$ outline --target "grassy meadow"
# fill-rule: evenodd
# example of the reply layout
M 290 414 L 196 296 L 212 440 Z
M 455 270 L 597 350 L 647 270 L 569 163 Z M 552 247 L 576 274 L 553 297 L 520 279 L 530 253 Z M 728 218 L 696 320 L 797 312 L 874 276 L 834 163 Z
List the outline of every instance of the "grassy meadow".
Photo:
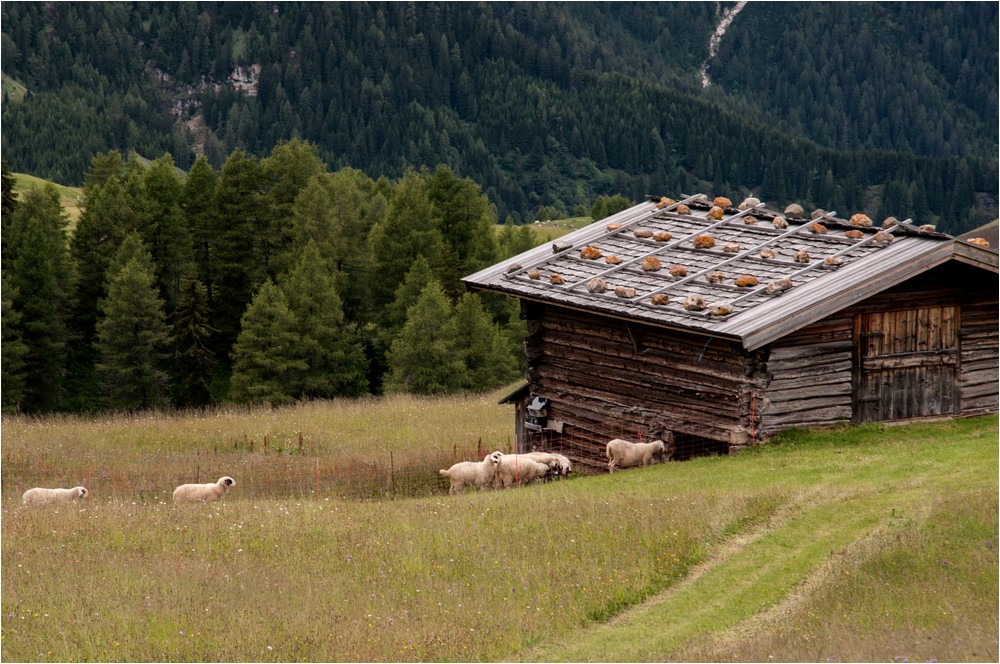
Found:
M 4 418 L 2 426 L 2 656 L 7 661 L 804 661 L 996 661 L 998 657 L 997 417 L 892 427 L 872 425 L 819 432 L 788 432 L 764 447 L 732 457 L 709 457 L 617 473 L 577 477 L 522 489 L 448 496 L 446 481 L 435 474 L 449 460 L 508 445 L 513 415 L 493 394 L 434 399 L 401 396 L 304 404 L 276 410 L 231 410 L 93 418 Z M 267 467 L 323 469 L 380 457 L 392 450 L 394 471 L 407 468 L 430 477 L 420 490 L 354 496 L 321 478 L 320 491 L 291 490 Z M 174 480 L 194 466 L 204 479 L 231 473 L 238 483 L 222 503 L 176 507 L 168 503 Z M 78 485 L 84 468 L 91 471 L 93 500 L 69 507 L 26 510 L 18 502 L 27 485 Z

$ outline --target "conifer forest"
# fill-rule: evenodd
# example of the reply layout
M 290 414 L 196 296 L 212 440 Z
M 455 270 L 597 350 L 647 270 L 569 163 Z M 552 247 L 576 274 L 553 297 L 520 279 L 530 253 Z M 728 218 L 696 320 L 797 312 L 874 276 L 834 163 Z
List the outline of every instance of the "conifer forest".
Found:
M 580 3 L 320 2 L 12 2 L 0 6 L 2 75 L 2 407 L 28 413 L 196 407 L 222 402 L 273 403 L 398 391 L 432 394 L 496 388 L 521 375 L 523 327 L 516 301 L 464 291 L 462 277 L 535 245 L 530 221 L 575 216 L 599 218 L 655 195 L 723 194 L 735 199 L 752 194 L 780 209 L 788 204 L 912 220 L 955 235 L 996 219 L 998 192 L 998 5 L 994 3 L 739 3 L 691 2 Z M 79 218 L 68 218 L 53 187 L 16 188 L 15 172 L 82 189 Z M 713 42 L 726 11 L 732 20 Z

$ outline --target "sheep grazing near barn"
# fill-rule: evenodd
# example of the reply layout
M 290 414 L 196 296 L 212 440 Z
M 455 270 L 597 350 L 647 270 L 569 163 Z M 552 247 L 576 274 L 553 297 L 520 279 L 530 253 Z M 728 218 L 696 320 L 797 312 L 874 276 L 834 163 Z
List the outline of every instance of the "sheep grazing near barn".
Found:
M 229 488 L 235 485 L 235 480 L 228 476 L 223 476 L 216 483 L 194 484 L 186 484 L 178 486 L 173 493 L 173 503 L 178 504 L 192 502 L 212 502 L 221 500 L 227 492 Z
M 652 463 L 654 454 L 664 455 L 666 447 L 662 440 L 657 440 L 647 443 L 635 443 L 622 439 L 613 439 L 607 444 L 606 453 L 609 460 L 608 467 L 610 473 L 614 472 L 615 468 L 623 468 L 639 466 L 644 467 Z
M 520 455 L 520 458 L 526 458 L 548 465 L 552 467 L 553 461 L 557 466 L 559 472 L 555 473 L 559 476 L 565 476 L 572 472 L 572 467 L 569 459 L 564 455 L 558 453 L 546 452 L 528 452 Z
M 78 486 L 70 489 L 60 488 L 33 488 L 25 491 L 21 498 L 24 505 L 41 505 L 57 503 L 69 503 L 87 498 L 89 494 L 88 490 L 82 486 Z
M 520 454 L 509 454 L 502 457 L 495 477 L 494 484 L 497 488 L 507 488 L 526 485 L 542 479 L 547 479 L 558 473 L 560 466 L 558 460 L 553 460 L 549 463 L 543 463 L 535 461 Z
M 440 475 L 449 478 L 450 483 L 449 495 L 455 495 L 468 486 L 475 486 L 480 489 L 489 488 L 493 486 L 498 467 L 503 454 L 499 451 L 495 451 L 486 456 L 482 461 L 478 462 L 465 461 L 456 463 L 449 468 L 439 470 Z

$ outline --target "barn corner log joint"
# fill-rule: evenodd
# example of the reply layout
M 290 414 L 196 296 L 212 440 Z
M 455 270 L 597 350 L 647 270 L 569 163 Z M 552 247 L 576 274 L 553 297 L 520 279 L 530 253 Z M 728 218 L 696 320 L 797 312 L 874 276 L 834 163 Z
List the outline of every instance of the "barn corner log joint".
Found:
M 718 206 L 700 194 L 666 204 L 651 200 L 465 278 L 468 289 L 497 291 L 521 299 L 521 315 L 526 321 L 527 383 L 504 400 L 515 405 L 519 450 L 541 447 L 560 448 L 585 465 L 603 465 L 603 447 L 609 437 L 665 439 L 675 459 L 702 452 L 728 453 L 763 441 L 785 428 L 998 412 L 998 252 L 903 222 L 881 230 L 818 210 L 810 219 L 782 216 L 751 199 L 740 207 Z M 546 400 L 543 424 L 528 415 L 528 406 L 536 396 Z

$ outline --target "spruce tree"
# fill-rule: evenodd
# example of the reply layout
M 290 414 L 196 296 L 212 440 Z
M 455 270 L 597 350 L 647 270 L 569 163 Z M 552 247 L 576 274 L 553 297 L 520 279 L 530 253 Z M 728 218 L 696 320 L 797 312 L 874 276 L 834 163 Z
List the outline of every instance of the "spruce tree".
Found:
M 256 294 L 241 321 L 241 328 L 232 352 L 233 364 L 230 397 L 237 402 L 269 403 L 275 405 L 291 402 L 294 398 L 285 380 L 291 373 L 305 371 L 309 366 L 298 355 L 297 350 L 301 340 L 297 332 L 295 319 L 289 308 L 283 292 L 270 280 L 266 280 Z
M 34 412 L 52 410 L 58 407 L 65 394 L 65 378 L 67 362 L 68 316 L 75 276 L 66 238 L 66 219 L 61 210 L 58 192 L 51 185 L 27 192 L 18 208 L 3 225 L 3 267 L 10 293 L 13 310 L 20 313 L 21 340 L 28 349 L 23 357 L 26 380 L 22 404 L 23 411 Z
M 97 371 L 101 377 L 104 398 L 108 407 L 125 410 L 162 407 L 168 404 L 169 380 L 165 367 L 169 356 L 170 332 L 165 319 L 163 301 L 158 296 L 150 257 L 134 233 L 124 242 L 108 271 L 107 297 L 101 302 L 95 346 L 98 353 Z
M 23 342 L 20 328 L 21 316 L 14 308 L 13 301 L 17 293 L 7 283 L 6 275 L 3 275 L 0 290 L 2 297 L 2 312 L 0 312 L 0 328 L 2 328 L 2 343 L 0 343 L 0 390 L 0 406 L 4 412 L 18 409 L 24 397 L 26 383 L 25 360 L 28 350 L 27 345 Z
M 298 263 L 290 274 L 279 283 L 295 321 L 295 329 L 300 338 L 295 354 L 307 364 L 304 370 L 290 373 L 287 383 L 293 396 L 328 398 L 336 396 L 357 396 L 367 392 L 367 360 L 352 326 L 346 325 L 334 275 L 321 257 L 315 243 L 309 242 L 302 252 Z
M 182 281 L 194 271 L 192 239 L 186 218 L 180 206 L 183 187 L 171 156 L 167 154 L 152 162 L 143 175 L 143 185 L 149 208 L 148 225 L 142 229 L 143 237 L 157 267 L 156 273 L 158 286 L 169 314 L 173 314 L 179 300 Z
M 361 324 L 372 319 L 372 257 L 368 241 L 369 234 L 373 226 L 384 218 L 388 204 L 378 185 L 363 173 L 355 169 L 346 168 L 331 174 L 323 174 L 312 179 L 295 200 L 288 230 L 289 239 L 288 250 L 281 264 L 283 272 L 289 270 L 308 241 L 313 239 L 327 263 L 344 277 L 338 280 L 338 289 L 347 319 Z
M 213 330 L 208 324 L 209 314 L 207 288 L 198 280 L 190 277 L 184 282 L 174 324 L 174 336 L 176 344 L 175 378 L 176 392 L 175 402 L 183 406 L 196 406 L 208 404 L 212 401 L 211 384 L 215 364 L 214 353 L 210 350 L 209 343 Z
M 382 307 L 391 302 L 396 288 L 402 281 L 412 261 L 418 256 L 425 256 L 433 265 L 440 253 L 443 240 L 435 218 L 435 209 L 427 194 L 424 178 L 413 170 L 407 172 L 394 189 L 385 218 L 372 229 L 369 239 L 373 260 L 373 298 L 376 308 Z
M 193 164 L 186 177 L 180 202 L 192 239 L 192 248 L 197 277 L 207 288 L 209 303 L 212 302 L 212 285 L 215 277 L 214 262 L 216 256 L 217 236 L 215 189 L 218 176 L 205 157 L 201 155 Z
M 71 248 L 79 274 L 78 289 L 76 293 L 73 326 L 82 344 L 88 345 L 92 342 L 97 318 L 98 302 L 105 296 L 106 274 L 111 260 L 126 235 L 137 228 L 137 212 L 122 180 L 116 175 L 111 175 L 99 185 L 95 185 L 89 190 L 85 206 L 72 237 Z
M 400 333 L 392 343 L 388 356 L 389 371 L 384 384 L 385 391 L 402 391 L 420 394 L 436 394 L 454 392 L 467 383 L 463 359 L 455 341 L 450 320 L 452 313 L 450 304 L 439 283 L 433 280 L 425 286 L 418 299 L 408 311 L 407 320 Z
M 8 215 L 14 212 L 18 204 L 18 199 L 16 189 L 16 183 L 13 175 L 9 169 L 5 160 L 2 161 L 2 176 L 0 180 L 2 180 L 2 205 L 0 205 L 0 212 L 4 216 Z
M 452 334 L 459 354 L 464 364 L 466 381 L 461 388 L 474 391 L 485 391 L 514 380 L 518 374 L 518 362 L 510 343 L 499 327 L 494 323 L 482 305 L 477 294 L 465 293 L 456 305 L 451 322 Z
M 221 171 L 216 190 L 217 213 L 213 220 L 217 225 L 214 231 L 217 249 L 214 262 L 216 273 L 213 284 L 213 327 L 219 330 L 216 349 L 227 352 L 239 333 L 241 318 L 256 289 L 271 275 L 270 250 L 274 244 L 272 236 L 272 220 L 265 189 L 266 181 L 260 163 L 254 158 L 238 150 L 231 154 Z

